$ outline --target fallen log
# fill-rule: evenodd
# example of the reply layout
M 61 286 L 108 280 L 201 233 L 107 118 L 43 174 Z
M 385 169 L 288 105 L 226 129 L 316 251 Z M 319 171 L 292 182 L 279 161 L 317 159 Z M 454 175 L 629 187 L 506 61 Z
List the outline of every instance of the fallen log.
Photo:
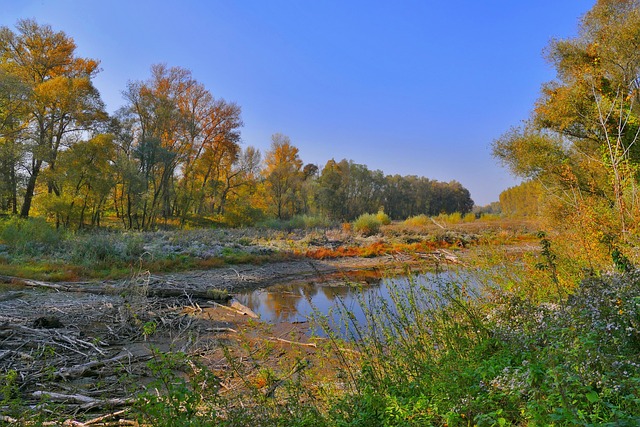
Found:
M 87 410 L 99 407 L 118 407 L 134 403 L 134 399 L 128 398 L 96 399 L 88 396 L 77 394 L 71 395 L 52 392 L 40 391 L 36 391 L 31 394 L 35 398 L 60 403 L 75 403 L 80 404 L 79 408 L 83 410 Z
M 99 295 L 116 295 L 125 294 L 132 289 L 125 285 L 119 286 L 105 283 L 87 282 L 72 282 L 54 283 L 16 277 L 10 276 L 0 276 L 0 282 L 14 284 L 28 287 L 48 289 L 60 292 L 81 293 L 87 293 Z M 146 288 L 145 292 L 147 296 L 163 298 L 182 297 L 186 296 L 192 298 L 205 299 L 225 302 L 233 298 L 226 291 L 215 288 L 200 289 L 175 287 L 160 287 L 154 286 Z

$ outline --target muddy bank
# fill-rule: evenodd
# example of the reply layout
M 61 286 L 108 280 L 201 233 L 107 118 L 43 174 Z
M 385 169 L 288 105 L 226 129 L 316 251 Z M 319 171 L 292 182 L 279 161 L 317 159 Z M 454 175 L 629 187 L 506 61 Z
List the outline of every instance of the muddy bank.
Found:
M 315 260 L 307 259 L 272 263 L 261 265 L 238 265 L 208 270 L 183 272 L 171 274 L 155 275 L 150 275 L 150 286 L 175 286 L 186 290 L 191 289 L 200 289 L 210 287 L 227 291 L 231 293 L 266 287 L 277 284 L 301 281 L 321 282 L 330 281 L 339 281 L 355 277 L 361 272 L 377 272 L 381 275 L 398 273 L 408 266 L 418 269 L 426 268 L 427 263 L 399 257 L 384 256 L 369 258 L 342 258 L 327 260 Z

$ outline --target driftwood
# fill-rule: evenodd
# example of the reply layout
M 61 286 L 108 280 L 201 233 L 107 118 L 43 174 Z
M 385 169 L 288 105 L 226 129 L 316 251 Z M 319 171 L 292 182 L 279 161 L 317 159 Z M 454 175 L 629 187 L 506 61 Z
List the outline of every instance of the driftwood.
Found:
M 270 339 L 274 341 L 282 342 L 284 343 L 306 347 L 310 347 L 317 348 L 317 344 L 315 343 L 307 343 L 292 341 L 281 338 L 271 337 Z
M 247 307 L 243 305 L 236 301 L 232 301 L 230 306 L 219 304 L 214 301 L 214 306 L 230 311 L 236 314 L 245 315 L 258 320 L 259 316 Z
M 122 361 L 122 360 L 126 360 L 130 363 L 150 360 L 153 356 L 149 355 L 133 356 L 129 354 L 120 354 L 107 360 L 96 360 L 86 363 L 69 367 L 64 367 L 54 373 L 54 378 L 70 379 L 82 377 L 98 368 Z
M 93 409 L 97 407 L 120 407 L 134 403 L 134 399 L 128 398 L 97 399 L 88 396 L 77 394 L 72 395 L 43 391 L 36 391 L 31 394 L 35 398 L 46 400 L 53 402 L 66 403 L 75 403 L 80 404 L 80 409 L 85 410 Z
M 62 292 L 83 293 L 87 293 L 99 295 L 117 295 L 125 293 L 128 289 L 127 287 L 104 283 L 88 282 L 72 282 L 54 283 L 41 281 L 10 276 L 0 276 L 0 282 L 10 283 L 35 288 L 42 288 Z M 226 302 L 232 298 L 226 292 L 213 288 L 205 289 L 201 289 L 173 287 L 160 287 L 154 286 L 145 289 L 146 295 L 152 297 L 166 298 L 181 297 L 186 296 L 192 298 L 206 299 Z
M 453 264 L 457 264 L 465 266 L 465 264 L 459 260 L 459 259 L 456 255 L 449 251 L 444 249 L 438 249 L 434 251 L 429 253 L 420 253 L 416 252 L 416 255 L 424 259 L 435 259 L 438 261 L 445 261 Z

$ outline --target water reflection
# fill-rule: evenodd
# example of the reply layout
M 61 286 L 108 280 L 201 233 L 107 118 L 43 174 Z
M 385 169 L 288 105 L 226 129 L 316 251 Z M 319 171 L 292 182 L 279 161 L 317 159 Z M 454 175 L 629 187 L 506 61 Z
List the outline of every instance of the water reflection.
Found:
M 403 277 L 373 281 L 362 286 L 347 285 L 341 286 L 313 283 L 301 283 L 271 286 L 267 288 L 236 295 L 236 299 L 260 315 L 261 319 L 270 323 L 289 322 L 304 322 L 316 313 L 327 316 L 329 323 L 336 325 L 344 323 L 339 312 L 346 310 L 354 321 L 361 324 L 366 321 L 364 312 L 361 306 L 363 302 L 367 305 L 372 301 L 391 301 L 394 290 L 403 289 L 408 291 L 411 287 L 411 283 L 421 289 L 437 290 L 444 283 L 449 283 L 453 281 L 469 283 L 469 274 L 462 277 L 460 272 L 447 272 L 438 274 L 432 273 L 424 273 L 411 278 Z
M 314 283 L 296 283 L 298 284 L 277 285 L 264 289 L 236 295 L 236 299 L 260 315 L 261 319 L 271 323 L 288 322 L 299 322 L 306 321 L 315 310 L 327 314 L 336 304 L 336 299 L 340 298 L 346 301 L 354 299 L 357 293 L 357 288 L 350 286 L 333 286 Z

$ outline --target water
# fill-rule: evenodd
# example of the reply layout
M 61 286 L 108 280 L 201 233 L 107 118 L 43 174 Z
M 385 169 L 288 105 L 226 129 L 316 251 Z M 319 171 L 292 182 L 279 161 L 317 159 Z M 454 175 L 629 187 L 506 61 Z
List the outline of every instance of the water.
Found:
M 362 304 L 379 303 L 392 303 L 393 297 L 413 289 L 419 292 L 438 294 L 440 289 L 451 288 L 452 283 L 477 289 L 478 285 L 468 272 L 451 272 L 425 273 L 414 276 L 410 279 L 406 277 L 383 279 L 362 286 L 310 283 L 303 283 L 275 285 L 268 288 L 238 294 L 234 297 L 241 303 L 257 313 L 263 321 L 273 323 L 292 322 L 308 322 L 316 313 L 328 318 L 330 323 L 334 325 L 344 324 L 342 312 L 345 308 L 353 323 L 361 325 L 367 321 Z

